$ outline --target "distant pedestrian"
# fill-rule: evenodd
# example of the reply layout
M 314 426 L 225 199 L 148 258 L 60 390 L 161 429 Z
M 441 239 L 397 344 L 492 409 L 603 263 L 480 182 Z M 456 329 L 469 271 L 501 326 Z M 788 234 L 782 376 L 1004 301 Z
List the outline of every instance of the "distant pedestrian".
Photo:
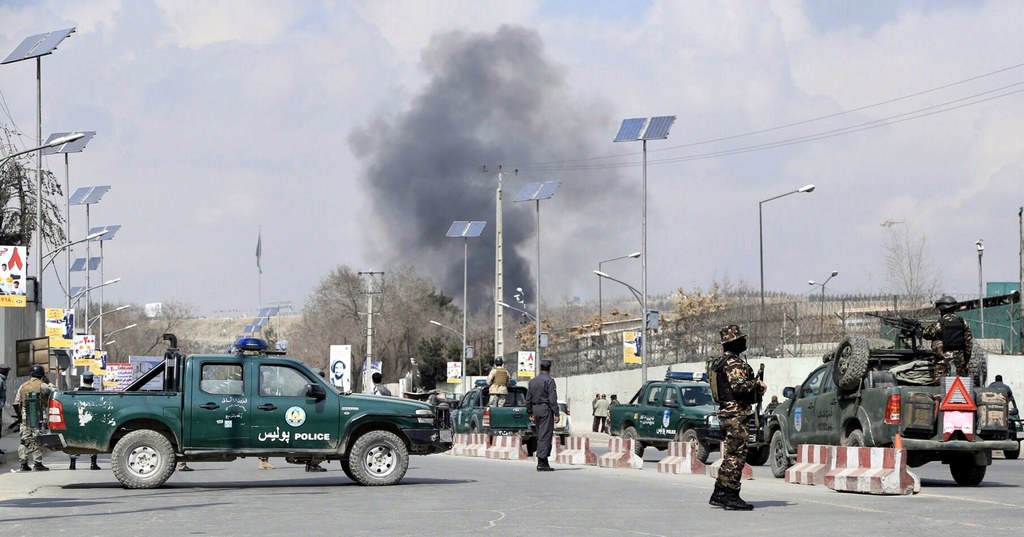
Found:
M 773 395 L 770 402 L 765 409 L 765 414 L 771 414 L 780 403 L 777 395 Z
M 995 375 L 995 381 L 991 383 L 988 387 L 991 388 L 1000 388 L 1006 390 L 1008 404 L 1012 404 L 1013 408 L 1018 408 L 1015 402 L 1012 390 L 1009 386 L 1003 383 L 1003 379 L 1002 375 Z
M 372 394 L 377 395 L 388 396 L 392 395 L 391 391 L 385 386 L 382 383 L 382 375 L 378 372 L 374 372 L 371 377 L 373 384 Z
M 617 394 L 611 394 L 609 402 L 609 408 L 608 413 L 605 430 L 606 433 L 610 434 L 611 424 L 611 408 L 621 403 L 617 399 Z
M 92 372 L 87 371 L 82 376 L 82 385 L 78 387 L 76 391 L 97 391 L 93 385 L 94 381 L 94 376 Z M 90 454 L 90 460 L 91 464 L 90 469 L 95 470 L 99 470 L 102 468 L 98 465 L 97 458 L 97 454 Z M 78 457 L 78 454 L 68 456 L 70 457 L 69 470 L 75 470 Z
M 602 395 L 601 398 L 597 402 L 595 412 L 595 416 L 598 422 L 597 432 L 606 432 L 607 420 L 609 413 L 609 403 L 606 395 Z
M 42 451 L 38 441 L 38 435 L 44 427 L 43 417 L 48 414 L 44 411 L 48 404 L 48 397 L 53 391 L 52 387 L 44 380 L 45 372 L 43 366 L 36 364 L 31 367 L 31 378 L 19 388 L 16 399 L 21 408 L 21 424 L 20 428 L 21 442 L 19 449 L 19 459 L 21 463 L 21 471 L 44 471 L 50 469 L 42 464 Z M 37 403 L 33 405 L 28 404 L 28 399 L 34 395 L 37 399 Z M 34 465 L 30 467 L 29 462 L 30 458 L 34 461 Z
M 507 384 L 510 378 L 509 374 L 503 365 L 503 359 L 499 356 L 494 359 L 494 365 L 487 378 L 487 382 L 489 386 L 489 399 L 488 406 L 497 406 L 501 407 L 505 406 L 508 392 Z
M 540 373 L 529 382 L 526 406 L 528 414 L 532 417 L 536 426 L 537 436 L 537 471 L 554 471 L 548 460 L 551 453 L 554 423 L 560 416 L 555 380 L 549 375 L 552 363 L 550 359 L 541 359 Z
M 592 402 L 592 411 L 593 419 L 592 432 L 598 432 L 599 430 L 598 428 L 599 422 L 597 414 L 597 404 L 601 398 L 601 394 L 595 394 L 594 400 Z
M 4 407 L 6 406 L 7 392 L 6 380 L 10 370 L 10 368 L 6 366 L 2 366 L 0 369 L 0 437 L 2 437 L 3 430 L 2 423 L 2 416 Z M 0 449 L 0 454 L 4 454 L 4 450 Z

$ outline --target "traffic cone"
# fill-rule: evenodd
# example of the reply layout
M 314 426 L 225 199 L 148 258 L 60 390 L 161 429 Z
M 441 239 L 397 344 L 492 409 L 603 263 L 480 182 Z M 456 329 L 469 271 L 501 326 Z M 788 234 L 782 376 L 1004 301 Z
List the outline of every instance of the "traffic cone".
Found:
M 897 432 L 894 436 L 894 448 L 897 449 L 903 449 L 901 435 Z

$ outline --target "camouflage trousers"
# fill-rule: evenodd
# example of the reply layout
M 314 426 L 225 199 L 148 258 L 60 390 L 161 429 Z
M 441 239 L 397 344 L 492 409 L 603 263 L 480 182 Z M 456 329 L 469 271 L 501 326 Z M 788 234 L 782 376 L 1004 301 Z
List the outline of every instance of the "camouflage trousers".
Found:
M 949 376 L 969 376 L 967 365 L 967 361 L 963 351 L 958 350 L 954 351 L 947 351 L 941 352 L 942 358 L 935 365 L 935 373 L 938 378 Z
M 737 491 L 741 488 L 742 471 L 746 462 L 748 433 L 747 416 L 720 417 L 720 426 L 724 433 L 724 440 L 722 444 L 722 463 L 719 469 L 717 480 L 718 484 L 729 489 Z
M 43 454 L 38 442 L 39 429 L 29 427 L 23 424 L 20 428 L 20 443 L 18 453 L 20 462 L 27 464 L 31 456 L 32 462 L 41 464 L 43 460 Z

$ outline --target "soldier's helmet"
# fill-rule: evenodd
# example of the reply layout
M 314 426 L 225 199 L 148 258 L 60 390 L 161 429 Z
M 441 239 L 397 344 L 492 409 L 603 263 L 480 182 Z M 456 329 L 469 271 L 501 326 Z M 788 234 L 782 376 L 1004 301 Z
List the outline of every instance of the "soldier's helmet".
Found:
M 494 360 L 494 365 L 499 366 L 503 365 L 503 359 L 500 357 L 496 357 Z
M 34 378 L 41 378 L 45 375 L 45 371 L 42 365 L 35 364 L 31 368 L 30 375 Z
M 94 377 L 93 373 L 89 372 L 85 372 L 82 377 L 82 381 L 86 384 L 92 384 L 94 381 Z
M 721 343 L 724 344 L 746 337 L 746 335 L 742 333 L 738 325 L 732 324 L 720 329 Z
M 947 295 L 938 299 L 935 303 L 936 308 L 943 312 L 948 310 L 952 310 L 956 308 L 957 302 L 952 296 Z

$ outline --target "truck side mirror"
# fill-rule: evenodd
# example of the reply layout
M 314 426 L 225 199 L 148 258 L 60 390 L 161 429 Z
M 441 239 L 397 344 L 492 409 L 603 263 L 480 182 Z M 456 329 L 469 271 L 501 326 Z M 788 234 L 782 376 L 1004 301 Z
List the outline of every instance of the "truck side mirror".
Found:
M 677 401 L 673 399 L 669 399 L 671 400 L 666 400 L 663 402 L 663 406 L 670 408 L 678 408 L 679 405 Z
M 305 395 L 308 398 L 312 398 L 318 402 L 324 400 L 326 397 L 326 392 L 323 387 L 318 384 L 310 383 L 307 387 Z
M 791 399 L 795 399 L 795 388 L 793 387 L 785 387 L 783 391 L 783 396 L 786 398 Z

